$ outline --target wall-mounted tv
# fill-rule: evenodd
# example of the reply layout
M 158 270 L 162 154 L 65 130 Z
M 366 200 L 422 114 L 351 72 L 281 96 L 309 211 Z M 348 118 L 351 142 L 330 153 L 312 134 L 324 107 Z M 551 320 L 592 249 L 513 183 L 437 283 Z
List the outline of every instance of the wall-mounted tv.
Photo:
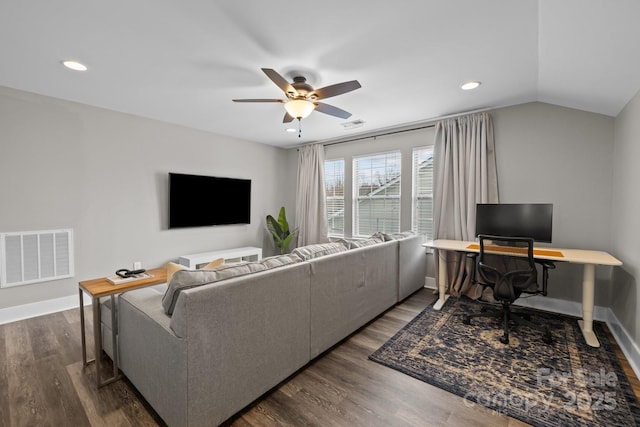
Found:
M 536 242 L 552 243 L 552 228 L 553 204 L 476 204 L 476 236 L 481 234 L 490 235 L 514 237 L 526 237 L 533 238 Z
M 240 224 L 249 224 L 251 213 L 251 180 L 243 179 L 220 177 L 173 173 L 169 173 L 169 228 L 199 227 L 204 226 Z

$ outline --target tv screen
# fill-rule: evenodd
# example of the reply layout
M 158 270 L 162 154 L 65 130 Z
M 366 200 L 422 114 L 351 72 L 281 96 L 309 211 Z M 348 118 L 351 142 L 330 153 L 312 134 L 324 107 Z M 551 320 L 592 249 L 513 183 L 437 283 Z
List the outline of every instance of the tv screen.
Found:
M 476 236 L 480 234 L 513 237 L 526 237 L 533 238 L 536 242 L 552 243 L 552 228 L 553 204 L 476 204 Z
M 175 173 L 169 173 L 169 228 L 195 227 L 217 225 L 250 224 L 251 190 L 251 180 Z

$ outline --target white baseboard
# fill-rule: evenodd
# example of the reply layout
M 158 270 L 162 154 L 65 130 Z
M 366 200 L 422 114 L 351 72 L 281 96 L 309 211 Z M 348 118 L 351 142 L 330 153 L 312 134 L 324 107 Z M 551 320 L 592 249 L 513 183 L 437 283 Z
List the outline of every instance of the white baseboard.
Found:
M 426 276 L 425 279 L 425 283 L 424 287 L 426 288 L 433 289 L 437 289 L 437 286 L 435 278 Z
M 79 299 L 78 295 L 69 295 L 71 296 L 62 297 L 8 308 L 0 309 L 0 324 L 4 324 L 35 317 L 79 307 Z M 84 304 L 87 305 L 91 304 L 91 298 L 85 294 L 84 299 Z
M 607 307 L 595 306 L 593 316 L 595 321 L 596 320 L 605 322 L 625 355 L 631 367 L 639 379 L 640 377 L 640 349 L 628 333 L 621 324 L 611 309 Z M 514 305 L 532 308 L 564 314 L 578 317 L 582 317 L 582 306 L 580 303 L 541 296 L 534 296 L 532 297 L 522 297 L 518 299 Z
M 609 328 L 623 352 L 633 370 L 638 378 L 640 378 L 640 349 L 628 333 L 626 329 L 624 329 L 615 315 L 612 310 L 608 309 L 609 316 L 606 322 Z

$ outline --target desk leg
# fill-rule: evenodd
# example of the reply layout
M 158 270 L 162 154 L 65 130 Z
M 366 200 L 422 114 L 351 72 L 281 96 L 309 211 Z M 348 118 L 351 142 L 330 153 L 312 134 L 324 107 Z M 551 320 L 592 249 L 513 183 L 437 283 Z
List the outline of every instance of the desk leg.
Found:
M 583 296 L 582 307 L 583 315 L 583 319 L 578 321 L 584 337 L 587 344 L 593 347 L 600 347 L 600 344 L 593 330 L 594 291 L 595 283 L 595 265 L 591 264 L 585 264 L 583 274 Z
M 446 293 L 446 289 L 448 280 L 447 265 L 446 259 L 447 255 L 446 251 L 437 250 L 436 253 L 438 257 L 439 268 L 438 271 L 438 277 L 439 299 L 435 302 L 433 306 L 435 310 L 440 310 L 449 297 Z

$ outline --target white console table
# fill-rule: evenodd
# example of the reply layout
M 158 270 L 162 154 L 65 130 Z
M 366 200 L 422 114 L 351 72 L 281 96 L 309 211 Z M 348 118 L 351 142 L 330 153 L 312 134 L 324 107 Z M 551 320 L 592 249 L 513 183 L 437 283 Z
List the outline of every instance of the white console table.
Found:
M 178 262 L 190 269 L 195 269 L 202 265 L 205 265 L 216 259 L 223 258 L 226 262 L 249 261 L 259 261 L 262 257 L 262 249 L 255 247 L 242 247 L 240 248 L 236 248 L 200 253 L 180 256 Z

